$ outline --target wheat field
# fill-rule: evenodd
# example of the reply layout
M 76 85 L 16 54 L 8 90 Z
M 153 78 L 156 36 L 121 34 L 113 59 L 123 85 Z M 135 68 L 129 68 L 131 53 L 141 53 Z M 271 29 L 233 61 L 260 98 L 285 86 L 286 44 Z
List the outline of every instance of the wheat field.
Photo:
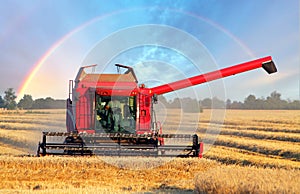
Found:
M 128 193 L 142 192 L 153 193 L 161 192 L 172 193 L 298 193 L 300 189 L 300 124 L 300 111 L 272 110 L 226 110 L 220 120 L 216 120 L 209 109 L 200 114 L 190 113 L 185 113 L 173 109 L 166 112 L 157 113 L 162 115 L 164 129 L 165 133 L 170 132 L 181 132 L 185 130 L 178 129 L 179 123 L 182 128 L 187 127 L 187 132 L 194 132 L 204 139 L 213 134 L 214 140 L 211 145 L 206 145 L 203 159 L 193 158 L 184 159 L 178 158 L 111 157 L 60 157 L 56 156 L 34 157 L 42 131 L 65 131 L 65 110 L 11 111 L 0 111 L 0 193 Z M 189 131 L 192 127 L 194 131 Z

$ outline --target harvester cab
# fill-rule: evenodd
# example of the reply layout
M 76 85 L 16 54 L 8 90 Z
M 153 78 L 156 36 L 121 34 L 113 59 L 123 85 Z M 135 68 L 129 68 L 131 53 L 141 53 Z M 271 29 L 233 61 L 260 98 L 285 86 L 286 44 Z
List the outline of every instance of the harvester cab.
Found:
M 69 115 L 67 118 L 67 131 L 75 133 L 126 133 L 133 134 L 158 133 L 157 129 L 153 113 L 153 103 L 151 91 L 142 84 L 138 85 L 138 81 L 132 68 L 124 65 L 116 64 L 117 68 L 125 68 L 126 70 L 123 74 L 119 73 L 117 74 L 88 74 L 83 70 L 88 67 L 82 67 L 75 79 L 75 87 L 72 87 L 74 82 L 70 81 L 70 92 L 67 107 Z
M 43 132 L 43 139 L 38 148 L 38 155 L 56 154 L 63 155 L 106 155 L 129 156 L 135 155 L 150 156 L 202 157 L 203 148 L 203 144 L 199 139 L 197 134 L 163 134 L 161 124 L 156 121 L 153 106 L 157 101 L 157 95 L 163 94 L 240 73 L 262 67 L 270 74 L 276 72 L 277 70 L 270 56 L 215 71 L 155 87 L 151 88 L 147 88 L 144 84 L 139 84 L 136 76 L 132 68 L 124 65 L 116 64 L 118 70 L 118 74 L 104 74 L 88 73 L 84 70 L 96 65 L 81 67 L 74 81 L 69 81 L 69 97 L 67 100 L 67 115 L 66 120 L 67 128 L 67 132 L 63 133 L 55 132 Z M 169 138 L 178 140 L 189 141 L 188 145 L 179 144 L 177 145 L 166 145 L 164 140 Z M 49 142 L 48 137 L 59 136 L 65 137 L 65 141 L 61 143 L 53 142 Z M 121 68 L 126 70 L 121 74 Z

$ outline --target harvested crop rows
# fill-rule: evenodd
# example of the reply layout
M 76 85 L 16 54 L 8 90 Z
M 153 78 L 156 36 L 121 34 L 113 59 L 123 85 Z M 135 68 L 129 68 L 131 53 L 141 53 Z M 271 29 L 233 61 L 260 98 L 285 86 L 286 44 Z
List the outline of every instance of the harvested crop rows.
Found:
M 211 136 L 213 137 L 213 145 L 207 145 L 208 149 L 204 157 L 227 163 L 235 163 L 260 166 L 274 166 L 274 162 L 281 164 L 278 166 L 289 168 L 289 167 L 300 168 L 299 162 L 300 160 L 300 111 L 274 110 L 226 110 L 225 118 L 219 118 L 219 120 L 213 120 L 211 111 L 205 110 L 200 115 L 196 132 L 205 142 L 205 138 Z M 178 125 L 179 114 L 186 114 L 179 111 L 178 109 L 177 116 L 172 109 L 172 114 L 166 119 L 167 121 L 165 124 L 167 128 L 171 129 Z M 256 157 L 263 162 L 258 163 L 256 159 Z M 189 125 L 188 121 L 185 125 Z
M 292 180 L 300 180 L 300 111 L 290 111 L 276 110 L 268 111 L 246 110 L 226 110 L 225 119 L 214 120 L 210 110 L 206 110 L 198 115 L 194 113 L 183 113 L 179 110 L 174 109 L 163 112 L 163 126 L 165 133 L 186 133 L 191 133 L 195 132 L 207 142 L 211 136 L 213 141 L 208 142 L 214 144 L 205 144 L 205 153 L 203 159 L 175 159 L 171 160 L 156 158 L 114 158 L 88 157 L 84 158 L 68 157 L 46 157 L 42 158 L 30 157 L 35 154 L 38 142 L 41 138 L 41 131 L 65 131 L 65 110 L 51 110 L 4 112 L 0 112 L 0 154 L 1 176 L 0 193 L 18 191 L 30 193 L 34 191 L 46 193 L 95 192 L 133 192 L 148 191 L 152 192 L 163 191 L 176 191 L 191 192 L 195 190 L 199 192 L 228 193 L 236 191 L 247 192 L 260 192 L 265 191 L 270 193 L 295 192 L 300 190 L 300 184 Z M 240 176 L 241 173 L 248 176 Z M 283 175 L 289 178 L 284 179 Z
M 0 113 L 0 149 L 5 151 L 0 152 L 0 155 L 30 155 L 35 154 L 37 148 L 37 144 L 40 140 L 41 136 L 41 131 L 47 130 L 48 131 L 65 131 L 65 114 L 63 110 L 41 110 L 39 111 L 5 111 Z M 15 150 L 13 151 L 7 151 L 9 150 Z
M 278 161 L 280 166 L 300 168 L 299 162 L 300 160 L 300 145 L 299 141 L 300 135 L 300 111 L 285 111 L 281 110 L 265 111 L 249 111 L 231 110 L 227 112 L 226 117 L 219 136 L 215 144 L 215 151 L 220 150 L 226 151 L 229 148 L 235 148 L 240 153 L 250 153 L 254 155 L 249 159 L 244 159 L 244 163 L 248 164 L 261 165 L 257 162 L 253 163 L 253 159 L 255 159 L 255 154 L 258 157 L 262 157 L 261 159 L 263 166 L 268 165 L 273 166 L 272 161 Z M 224 160 L 223 156 L 215 157 L 217 155 L 213 152 L 208 152 L 207 157 L 212 158 L 213 157 L 218 160 Z M 271 161 L 266 164 L 267 160 Z

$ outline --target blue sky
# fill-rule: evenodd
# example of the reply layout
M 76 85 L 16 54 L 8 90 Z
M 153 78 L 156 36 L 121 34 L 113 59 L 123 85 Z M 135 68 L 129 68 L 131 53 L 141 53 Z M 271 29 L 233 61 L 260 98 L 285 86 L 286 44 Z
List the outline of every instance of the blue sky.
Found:
M 299 99 L 300 91 L 299 85 L 300 81 L 299 16 L 299 1 L 259 0 L 247 1 L 227 0 L 153 1 L 102 1 L 50 0 L 42 1 L 28 0 L 24 1 L 16 0 L 1 0 L 0 35 L 0 95 L 9 87 L 13 87 L 17 91 L 39 60 L 47 53 L 51 52 L 30 82 L 25 92 L 36 98 L 51 96 L 55 98 L 63 99 L 67 97 L 68 79 L 74 79 L 79 67 L 88 63 L 98 63 L 98 68 L 107 71 L 113 71 L 113 63 L 118 62 L 135 67 L 140 81 L 152 85 L 165 83 L 192 76 L 268 55 L 272 56 L 278 68 L 278 73 L 269 76 L 262 70 L 256 70 L 196 87 L 191 90 L 182 90 L 181 96 L 190 96 L 190 92 L 194 93 L 195 97 L 201 98 L 217 96 L 221 98 L 236 100 L 242 100 L 251 93 L 258 97 L 267 96 L 275 90 L 281 93 L 283 98 Z M 111 37 L 111 43 L 101 50 L 101 45 Z M 150 41 L 152 45 L 142 45 L 144 39 Z M 104 60 L 105 56 L 114 56 L 108 61 Z M 128 46 L 127 50 L 119 51 L 124 45 Z M 143 26 L 150 26 L 147 32 Z

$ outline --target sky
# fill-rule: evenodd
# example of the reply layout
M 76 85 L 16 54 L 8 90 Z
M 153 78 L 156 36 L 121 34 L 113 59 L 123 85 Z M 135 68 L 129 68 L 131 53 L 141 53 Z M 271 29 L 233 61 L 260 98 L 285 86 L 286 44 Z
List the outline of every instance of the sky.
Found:
M 93 64 L 97 64 L 96 72 L 116 72 L 115 63 L 119 63 L 131 66 L 135 69 L 139 82 L 151 87 L 223 68 L 244 62 L 271 55 L 278 69 L 276 74 L 268 75 L 262 68 L 166 95 L 170 98 L 179 97 L 191 97 L 200 99 L 216 97 L 224 100 L 229 99 L 243 101 L 248 95 L 253 94 L 258 97 L 267 97 L 273 90 L 281 93 L 283 99 L 300 100 L 300 54 L 299 1 L 267 0 L 242 1 L 236 0 L 166 0 L 162 1 L 122 0 L 109 1 L 53 0 L 40 1 L 36 0 L 1 0 L 0 14 L 0 96 L 8 88 L 14 88 L 19 100 L 25 94 L 30 94 L 35 99 L 39 98 L 52 97 L 56 99 L 66 99 L 68 95 L 68 81 L 74 79 L 80 67 Z

